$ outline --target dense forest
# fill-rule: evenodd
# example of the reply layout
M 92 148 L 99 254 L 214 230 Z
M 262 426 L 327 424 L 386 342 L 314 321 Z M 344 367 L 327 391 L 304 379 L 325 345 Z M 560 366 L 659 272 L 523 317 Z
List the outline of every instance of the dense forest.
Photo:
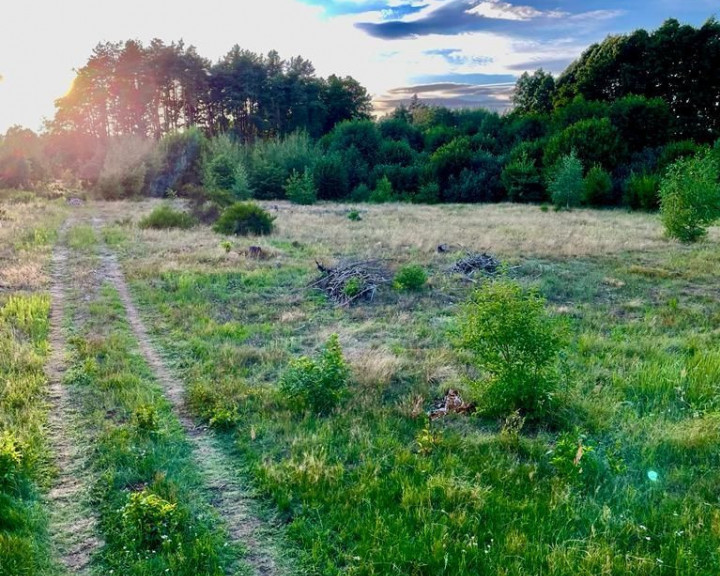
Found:
M 181 42 L 168 45 L 156 39 L 147 47 L 136 41 L 100 44 L 77 75 L 71 91 L 56 102 L 56 113 L 41 136 L 20 127 L 10 128 L 0 143 L 0 186 L 27 187 L 61 179 L 87 188 L 108 199 L 142 195 L 207 194 L 225 198 L 291 199 L 302 202 L 324 200 L 440 202 L 545 202 L 554 197 L 554 187 L 575 187 L 573 202 L 596 206 L 624 205 L 642 209 L 655 209 L 661 177 L 670 164 L 718 141 L 720 133 L 720 23 L 712 19 L 698 29 L 670 19 L 654 32 L 641 31 L 609 37 L 588 49 L 557 78 L 541 70 L 518 78 L 512 110 L 502 116 L 482 109 L 457 111 L 424 105 L 417 97 L 382 119 L 372 120 L 369 93 L 351 77 L 318 78 L 311 63 L 300 57 L 283 60 L 275 51 L 263 56 L 235 47 L 214 65 Z

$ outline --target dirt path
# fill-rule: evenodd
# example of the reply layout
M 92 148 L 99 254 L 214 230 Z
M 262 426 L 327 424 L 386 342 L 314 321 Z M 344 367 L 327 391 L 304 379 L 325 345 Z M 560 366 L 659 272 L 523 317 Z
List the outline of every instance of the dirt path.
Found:
M 89 565 L 92 554 L 103 544 L 96 537 L 96 520 L 86 504 L 88 489 L 85 470 L 85 458 L 72 440 L 70 430 L 77 418 L 66 388 L 62 382 L 65 366 L 66 343 L 62 327 L 64 319 L 68 253 L 65 246 L 59 242 L 53 253 L 52 266 L 51 308 L 49 340 L 52 352 L 46 370 L 49 381 L 49 392 L 50 410 L 48 418 L 49 433 L 58 469 L 58 476 L 48 495 L 50 515 L 51 535 L 57 558 L 70 574 L 82 575 L 89 574 Z
M 194 449 L 194 456 L 208 489 L 213 496 L 212 503 L 225 523 L 233 542 L 241 544 L 248 551 L 244 559 L 258 576 L 278 576 L 291 573 L 287 559 L 282 557 L 272 544 L 276 537 L 273 527 L 259 518 L 253 511 L 253 501 L 248 489 L 238 479 L 237 473 L 228 463 L 212 433 L 207 428 L 196 426 L 192 418 L 185 408 L 183 398 L 183 384 L 173 376 L 153 346 L 147 330 L 131 298 L 123 273 L 115 256 L 107 247 L 103 246 L 101 256 L 108 279 L 116 289 L 126 310 L 127 316 L 142 353 L 172 405 Z

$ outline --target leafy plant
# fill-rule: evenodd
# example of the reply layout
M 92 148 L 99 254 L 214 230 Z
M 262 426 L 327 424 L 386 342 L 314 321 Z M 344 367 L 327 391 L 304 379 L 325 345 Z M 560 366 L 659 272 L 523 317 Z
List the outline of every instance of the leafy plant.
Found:
M 590 169 L 585 177 L 583 185 L 583 203 L 593 206 L 600 206 L 609 204 L 612 199 L 613 182 L 610 174 L 597 164 Z
M 428 278 L 427 274 L 421 265 L 406 265 L 399 269 L 395 276 L 394 285 L 398 290 L 409 291 L 417 291 L 423 288 L 427 282 Z
M 669 168 L 660 188 L 661 217 L 668 236 L 687 242 L 695 242 L 707 233 L 707 227 L 720 216 L 720 185 L 718 181 L 718 163 L 709 152 L 702 152 L 691 158 L 680 159 Z
M 624 201 L 630 208 L 644 210 L 656 210 L 659 205 L 659 198 L 660 178 L 657 174 L 632 173 L 626 183 Z
M 354 222 L 359 221 L 363 220 L 359 211 L 355 209 L 353 209 L 347 215 L 348 219 Z
M 122 517 L 123 527 L 127 535 L 132 534 L 136 536 L 136 544 L 140 549 L 154 550 L 161 546 L 163 542 L 176 530 L 180 521 L 176 503 L 172 503 L 164 499 L 147 489 L 129 494 L 128 500 L 122 511 Z
M 13 433 L 9 431 L 3 431 L 0 435 L 0 487 L 6 486 L 13 482 L 22 464 L 22 453 L 19 441 Z
M 175 228 L 184 229 L 188 229 L 195 225 L 195 220 L 190 214 L 173 209 L 170 205 L 164 204 L 157 207 L 149 214 L 139 221 L 138 226 L 143 229 L 170 229 Z
M 554 205 L 558 208 L 564 208 L 568 209 L 579 205 L 581 201 L 584 187 L 583 174 L 583 167 L 575 152 L 571 153 L 561 158 L 550 180 L 548 187 Z
M 364 285 L 363 279 L 356 277 L 352 277 L 345 282 L 343 289 L 343 294 L 349 298 L 353 298 L 362 292 Z
M 594 447 L 585 436 L 576 431 L 563 433 L 557 441 L 551 455 L 551 463 L 560 475 L 575 483 L 586 483 L 593 480 L 597 475 L 599 468 L 599 463 L 596 456 Z
M 305 171 L 301 174 L 293 170 L 284 187 L 287 199 L 296 204 L 305 205 L 309 205 L 314 204 L 317 200 L 317 191 L 311 173 L 309 169 L 305 169 Z
M 419 453 L 424 456 L 429 456 L 442 442 L 442 432 L 432 428 L 432 422 L 428 419 L 427 423 L 421 431 L 417 434 L 416 439 Z
M 370 193 L 369 201 L 375 203 L 383 203 L 393 201 L 393 188 L 391 183 L 387 176 L 383 176 L 377 183 L 375 189 Z
M 483 397 L 480 411 L 489 415 L 506 416 L 516 411 L 531 419 L 539 420 L 548 414 L 556 384 L 555 364 L 562 345 L 562 336 L 557 323 L 545 310 L 545 302 L 536 291 L 526 291 L 517 283 L 508 279 L 501 279 L 486 283 L 473 294 L 469 302 L 463 308 L 460 316 L 458 346 L 469 353 L 471 359 L 485 376 L 478 383 Z
M 141 434 L 145 435 L 155 433 L 159 430 L 160 424 L 159 416 L 156 408 L 152 405 L 141 405 L 136 408 L 132 419 L 135 429 Z
M 274 226 L 273 222 L 275 218 L 257 204 L 250 202 L 238 202 L 227 208 L 221 215 L 214 227 L 214 231 L 228 235 L 264 235 L 272 233 Z
M 545 191 L 541 179 L 539 171 L 534 160 L 530 157 L 524 150 L 519 157 L 510 161 L 504 168 L 501 174 L 501 180 L 507 192 L 509 200 L 516 202 L 534 202 L 543 200 L 545 197 Z
M 332 335 L 317 358 L 301 357 L 292 361 L 280 382 L 280 388 L 289 400 L 301 408 L 309 408 L 314 412 L 323 414 L 329 412 L 342 397 L 347 387 L 349 376 L 349 369 L 344 359 L 337 335 Z

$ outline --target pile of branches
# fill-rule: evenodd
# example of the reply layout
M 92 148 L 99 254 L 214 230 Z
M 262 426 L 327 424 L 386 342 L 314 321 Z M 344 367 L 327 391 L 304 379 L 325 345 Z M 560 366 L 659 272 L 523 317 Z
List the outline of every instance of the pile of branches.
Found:
M 478 271 L 488 275 L 494 275 L 499 269 L 501 265 L 500 261 L 493 255 L 485 253 L 467 253 L 466 256 L 457 261 L 450 269 L 450 273 L 459 273 L 467 276 L 471 276 Z
M 380 260 L 370 260 L 368 261 L 358 261 L 340 262 L 333 268 L 326 267 L 320 263 L 316 262 L 318 269 L 322 276 L 309 286 L 324 291 L 332 301 L 341 306 L 348 306 L 359 300 L 372 301 L 379 287 L 390 282 L 389 275 L 382 265 Z

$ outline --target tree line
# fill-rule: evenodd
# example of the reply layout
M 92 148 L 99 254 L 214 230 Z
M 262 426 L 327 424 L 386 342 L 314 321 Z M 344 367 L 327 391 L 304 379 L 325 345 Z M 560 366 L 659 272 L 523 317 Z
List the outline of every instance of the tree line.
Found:
M 285 135 L 302 129 L 314 137 L 320 136 L 340 120 L 369 117 L 371 111 L 370 98 L 364 88 L 351 77 L 318 78 L 311 62 L 299 56 L 285 60 L 274 50 L 264 56 L 235 46 L 215 64 L 200 56 L 193 46 L 186 47 L 182 41 L 169 44 L 155 38 L 147 47 L 135 40 L 98 44 L 85 65 L 78 71 L 70 92 L 56 101 L 56 114 L 49 127 L 50 132 L 72 132 L 104 139 L 120 136 L 136 135 L 158 139 L 167 134 L 193 126 L 199 127 L 207 134 L 232 133 L 239 141 L 250 142 L 258 139 Z
M 456 202 L 547 202 L 656 209 L 663 175 L 676 160 L 695 155 L 720 138 L 720 24 L 714 18 L 697 28 L 669 20 L 657 30 L 610 37 L 589 49 L 556 79 L 542 70 L 519 77 L 512 112 L 501 115 L 485 110 L 456 110 L 426 105 L 416 98 L 377 121 L 371 120 L 368 93 L 351 78 L 316 78 L 311 63 L 298 57 L 284 62 L 273 52 L 263 57 L 235 47 L 214 66 L 198 57 L 192 48 L 156 41 L 146 48 L 136 42 L 100 46 L 79 74 L 72 92 L 58 102 L 57 115 L 41 138 L 17 129 L 0 144 L 0 181 L 3 177 L 3 158 L 11 147 L 32 149 L 23 173 L 27 181 L 44 169 L 57 177 L 60 168 L 108 197 L 173 193 L 197 195 L 198 189 L 261 199 L 287 198 L 365 201 Z M 90 73 L 95 69 L 115 71 L 111 74 Z

